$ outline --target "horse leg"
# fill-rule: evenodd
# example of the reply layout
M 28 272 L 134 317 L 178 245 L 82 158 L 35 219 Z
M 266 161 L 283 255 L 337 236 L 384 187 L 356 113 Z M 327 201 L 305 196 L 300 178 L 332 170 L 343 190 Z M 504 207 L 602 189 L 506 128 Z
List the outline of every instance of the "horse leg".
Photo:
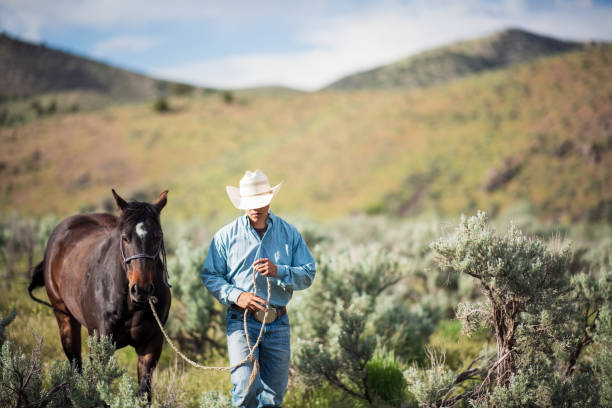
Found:
M 138 379 L 139 385 L 138 394 L 141 395 L 145 393 L 147 394 L 148 402 L 151 403 L 151 377 L 161 354 L 163 343 L 163 337 L 160 335 L 153 337 L 147 344 L 135 347 L 138 357 Z
M 62 345 L 67 358 L 71 363 L 74 362 L 79 370 L 82 368 L 81 351 L 81 325 L 73 316 L 67 313 L 59 311 L 55 311 L 55 315 L 58 323 Z

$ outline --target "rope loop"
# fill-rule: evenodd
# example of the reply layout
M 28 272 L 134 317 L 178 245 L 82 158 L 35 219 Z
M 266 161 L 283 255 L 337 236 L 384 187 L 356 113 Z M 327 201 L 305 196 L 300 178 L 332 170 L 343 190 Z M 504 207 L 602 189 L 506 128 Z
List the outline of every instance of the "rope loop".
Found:
M 170 346 L 181 358 L 194 367 L 202 370 L 223 371 L 228 371 L 241 366 L 249 362 L 253 363 L 253 370 L 251 374 L 247 392 L 248 393 L 254 382 L 257 373 L 259 369 L 259 363 L 254 353 L 260 342 L 263 336 L 265 326 L 265 322 L 268 314 L 268 308 L 266 308 L 258 337 L 254 345 L 251 345 L 247 323 L 247 318 L 249 309 L 245 309 L 243 317 L 244 330 L 249 350 L 249 354 L 240 362 L 234 365 L 224 367 L 204 366 L 190 359 L 178 349 L 168 335 L 163 326 L 155 309 L 154 304 L 158 303 L 158 299 L 154 296 L 149 296 L 148 300 L 152 313 L 163 335 Z M 270 278 L 266 276 L 267 282 L 267 298 L 266 302 L 269 306 L 271 295 L 271 289 Z M 257 294 L 256 273 L 253 268 L 253 274 L 254 290 Z
M 249 354 L 240 362 L 234 365 L 224 367 L 204 366 L 190 359 L 186 356 L 177 348 L 164 329 L 155 309 L 154 304 L 158 303 L 158 299 L 154 296 L 149 296 L 148 301 L 154 317 L 163 335 L 170 346 L 181 358 L 194 367 L 202 370 L 223 371 L 228 371 L 241 366 L 249 362 L 253 363 L 253 367 L 249 381 L 247 392 L 249 392 L 254 382 L 259 369 L 259 363 L 254 354 L 263 336 L 267 318 L 271 296 L 271 288 L 270 277 L 266 275 L 267 289 L 267 295 L 266 306 L 258 337 L 254 345 L 251 345 L 248 329 L 247 320 L 249 309 L 245 309 L 243 317 L 244 330 Z M 162 239 L 161 250 L 163 257 L 165 282 L 169 289 L 171 287 L 167 282 L 166 256 Z M 253 272 L 253 276 L 254 293 L 257 294 L 257 284 L 255 268 L 252 268 Z M 260 253 L 263 241 L 262 237 L 256 254 Z

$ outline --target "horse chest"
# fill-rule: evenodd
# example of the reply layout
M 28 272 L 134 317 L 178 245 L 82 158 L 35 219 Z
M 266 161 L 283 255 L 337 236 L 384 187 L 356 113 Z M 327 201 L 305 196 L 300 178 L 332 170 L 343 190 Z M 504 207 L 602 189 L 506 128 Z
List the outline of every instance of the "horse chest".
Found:
M 126 335 L 127 333 L 131 341 L 135 344 L 139 344 L 147 341 L 151 339 L 158 331 L 156 323 L 151 317 L 147 318 L 140 314 L 134 316 L 125 326 Z

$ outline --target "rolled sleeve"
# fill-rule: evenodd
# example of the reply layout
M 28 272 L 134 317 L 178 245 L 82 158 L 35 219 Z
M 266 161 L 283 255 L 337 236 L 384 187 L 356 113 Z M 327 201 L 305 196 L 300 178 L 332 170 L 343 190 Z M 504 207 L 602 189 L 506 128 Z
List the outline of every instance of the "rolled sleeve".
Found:
M 300 290 L 307 289 L 312 283 L 316 274 L 315 260 L 299 232 L 295 229 L 294 234 L 294 240 L 292 261 L 292 265 L 277 265 L 277 277 L 279 281 L 279 285 L 296 290 Z
M 277 265 L 277 273 L 276 277 L 280 283 L 280 281 L 281 281 L 287 276 L 289 267 L 286 265 Z
M 236 287 L 233 287 L 229 292 L 227 296 L 229 303 L 228 305 L 232 303 L 237 304 L 238 299 L 239 297 L 244 291 Z
M 215 236 L 212 241 L 205 261 L 202 269 L 201 276 L 203 283 L 212 294 L 224 305 L 229 306 L 237 300 L 242 291 L 235 286 L 229 283 L 226 278 L 227 272 L 227 261 L 225 249 L 219 237 Z

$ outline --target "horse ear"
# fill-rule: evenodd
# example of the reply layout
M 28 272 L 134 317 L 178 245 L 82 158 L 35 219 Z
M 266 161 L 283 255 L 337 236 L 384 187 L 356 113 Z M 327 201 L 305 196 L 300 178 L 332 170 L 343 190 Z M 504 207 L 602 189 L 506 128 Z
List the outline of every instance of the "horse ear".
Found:
M 168 190 L 164 190 L 160 195 L 157 200 L 153 205 L 157 208 L 158 212 L 162 212 L 161 211 L 165 206 L 167 202 L 167 198 Z
M 122 212 L 128 205 L 128 203 L 122 198 L 118 195 L 114 189 L 112 189 L 112 193 L 114 197 L 117 206 Z

